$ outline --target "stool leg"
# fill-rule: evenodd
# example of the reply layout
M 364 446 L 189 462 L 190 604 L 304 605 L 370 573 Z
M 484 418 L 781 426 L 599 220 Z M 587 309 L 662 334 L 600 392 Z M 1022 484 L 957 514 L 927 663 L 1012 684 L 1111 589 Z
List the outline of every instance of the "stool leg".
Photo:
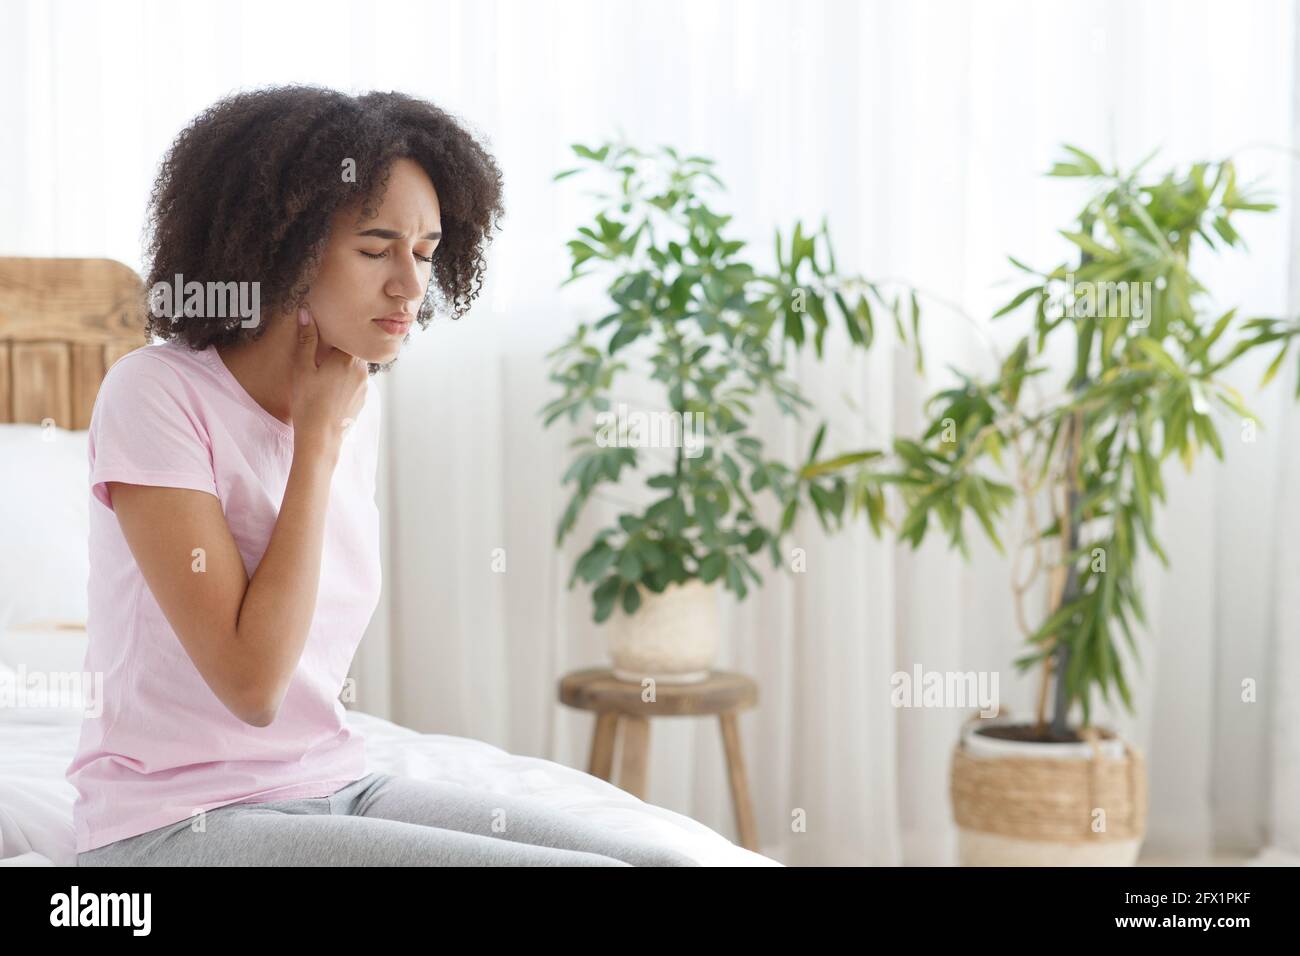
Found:
M 611 780 L 615 744 L 619 714 L 613 711 L 605 711 L 597 714 L 589 761 L 589 773 L 607 781 Z
M 728 768 L 729 779 L 735 810 L 740 846 L 758 853 L 758 842 L 754 814 L 745 769 L 738 728 L 737 717 L 733 711 L 719 715 Z
M 645 800 L 648 755 L 649 733 L 649 718 L 633 715 L 623 715 L 622 720 L 622 749 L 619 787 L 641 799 Z

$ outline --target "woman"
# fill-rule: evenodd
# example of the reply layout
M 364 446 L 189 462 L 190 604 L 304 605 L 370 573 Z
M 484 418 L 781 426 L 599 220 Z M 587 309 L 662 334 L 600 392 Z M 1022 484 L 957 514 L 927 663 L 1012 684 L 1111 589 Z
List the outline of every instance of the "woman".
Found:
M 164 341 L 132 351 L 109 369 L 96 400 L 90 429 L 91 509 L 88 671 L 104 674 L 103 713 L 83 722 L 78 751 L 66 775 L 78 790 L 74 817 L 79 865 L 697 865 L 688 858 L 523 799 L 367 771 L 364 742 L 347 727 L 339 693 L 381 589 L 375 482 L 381 409 L 370 377 L 394 364 L 413 322 L 426 327 L 437 304 L 461 317 L 481 288 L 485 246 L 502 213 L 500 171 L 491 156 L 448 115 L 426 102 L 392 92 L 352 96 L 314 87 L 287 87 L 234 95 L 204 112 L 177 138 L 159 174 L 150 203 L 150 332 Z

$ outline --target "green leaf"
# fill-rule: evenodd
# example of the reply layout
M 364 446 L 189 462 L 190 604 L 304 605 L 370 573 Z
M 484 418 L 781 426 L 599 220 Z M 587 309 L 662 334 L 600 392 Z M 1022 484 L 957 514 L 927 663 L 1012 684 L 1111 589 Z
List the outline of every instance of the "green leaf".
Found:
M 783 511 L 780 529 L 782 534 L 788 531 L 793 525 L 795 519 L 797 508 L 797 499 L 792 498 L 786 505 Z
M 784 324 L 784 330 L 786 337 L 793 341 L 796 345 L 801 346 L 804 341 L 804 329 L 801 314 L 789 308 L 785 313 Z
M 800 472 L 801 477 L 806 479 L 837 471 L 855 464 L 883 457 L 883 452 L 876 450 L 865 450 L 857 452 L 848 453 L 825 461 L 807 465 Z
M 1078 165 L 1085 170 L 1086 174 L 1092 176 L 1099 176 L 1104 174 L 1104 170 L 1098 161 L 1094 157 L 1082 150 L 1074 146 L 1067 144 L 1063 144 L 1063 148 L 1073 155 Z
M 593 150 L 580 144 L 572 144 L 571 149 L 580 156 L 599 162 L 603 162 L 607 155 L 610 148 L 608 144 L 602 147 L 598 150 Z
M 808 454 L 807 459 L 810 464 L 814 461 L 824 439 L 827 425 L 823 422 L 815 434 Z
M 623 581 L 634 582 L 641 578 L 643 570 L 642 562 L 634 551 L 625 549 L 618 562 L 618 572 Z
M 705 556 L 699 566 L 699 572 L 700 580 L 706 583 L 710 583 L 718 578 L 726 568 L 726 558 L 722 552 L 714 551 Z
M 580 578 L 591 583 L 603 576 L 614 562 L 617 553 L 604 542 L 598 542 L 589 549 L 578 561 L 574 570 L 574 578 Z M 570 587 L 575 582 L 571 578 Z
M 648 331 L 648 327 L 639 322 L 635 323 L 630 322 L 621 326 L 611 339 L 609 344 L 608 351 L 610 355 L 640 337 Z
M 626 614 L 631 615 L 635 614 L 641 604 L 641 598 L 638 587 L 634 584 L 629 584 L 623 592 L 622 603 L 623 609 Z
M 1145 353 L 1164 371 L 1176 379 L 1182 379 L 1184 375 L 1181 369 L 1155 339 L 1146 337 L 1133 340 L 1136 346 Z
M 1056 162 L 1047 173 L 1048 176 L 1059 177 L 1080 177 L 1088 175 L 1087 169 L 1077 164 L 1069 163 Z
M 1090 236 L 1084 233 L 1060 230 L 1061 235 L 1073 242 L 1086 252 L 1100 259 L 1109 260 L 1116 256 L 1115 251 L 1103 246 Z
M 726 568 L 726 580 L 728 589 L 737 594 L 738 598 L 743 599 L 747 593 L 747 589 L 740 568 L 736 563 L 728 562 Z
M 595 620 L 598 623 L 602 622 L 610 616 L 622 584 L 620 578 L 616 576 L 611 576 L 595 589 L 593 593 Z
M 1013 311 L 1025 302 L 1033 295 L 1042 291 L 1042 286 L 1033 286 L 1023 290 L 1019 293 L 1009 302 L 993 314 L 992 318 L 998 318 Z
M 869 346 L 874 339 L 874 321 L 867 295 L 861 295 L 855 307 L 857 321 L 861 324 L 863 332 L 863 346 Z
M 738 483 L 741 477 L 739 468 L 734 459 L 728 453 L 723 453 L 721 457 L 721 467 L 728 479 L 734 483 Z
M 915 351 L 916 361 L 915 367 L 918 374 L 924 374 L 924 364 L 919 331 L 920 309 L 916 291 L 912 290 L 910 294 L 912 343 Z
M 1275 376 L 1279 370 L 1284 359 L 1290 347 L 1290 343 L 1288 341 L 1269 365 L 1260 382 L 1260 387 L 1267 385 Z

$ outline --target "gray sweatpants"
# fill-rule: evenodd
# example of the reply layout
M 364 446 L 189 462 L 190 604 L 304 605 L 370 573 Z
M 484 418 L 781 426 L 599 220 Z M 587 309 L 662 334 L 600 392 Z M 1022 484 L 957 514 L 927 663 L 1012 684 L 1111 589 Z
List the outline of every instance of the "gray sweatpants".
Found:
M 698 862 L 677 851 L 633 838 L 533 800 L 418 779 L 372 772 L 326 797 L 225 805 L 196 816 L 78 854 L 77 866 L 696 866 Z

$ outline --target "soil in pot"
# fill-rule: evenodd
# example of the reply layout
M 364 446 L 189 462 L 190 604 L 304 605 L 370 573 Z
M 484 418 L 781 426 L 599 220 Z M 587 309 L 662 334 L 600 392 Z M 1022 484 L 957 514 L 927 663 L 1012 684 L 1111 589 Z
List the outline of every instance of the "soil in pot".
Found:
M 1048 743 L 1057 744 L 1080 743 L 1085 740 L 1076 730 L 1067 728 L 1067 732 L 1063 735 L 1054 733 L 1049 725 L 1045 725 L 1040 733 L 1035 724 L 1004 724 L 995 726 L 980 728 L 974 732 L 980 736 L 1023 743 Z

